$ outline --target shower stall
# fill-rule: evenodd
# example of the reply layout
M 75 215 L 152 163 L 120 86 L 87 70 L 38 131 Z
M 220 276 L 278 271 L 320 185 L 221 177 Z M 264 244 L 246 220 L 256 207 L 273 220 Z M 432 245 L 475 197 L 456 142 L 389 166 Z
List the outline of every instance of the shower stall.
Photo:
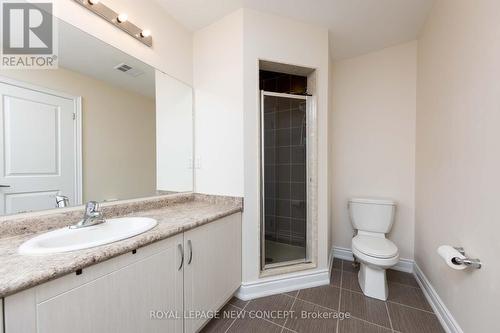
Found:
M 310 188 L 309 183 L 311 170 L 308 161 L 314 147 L 311 143 L 314 137 L 310 130 L 310 122 L 314 120 L 314 98 L 305 94 L 294 94 L 273 92 L 262 90 L 261 95 L 261 243 L 261 266 L 262 270 L 283 266 L 310 262 L 311 228 L 311 212 L 309 200 Z

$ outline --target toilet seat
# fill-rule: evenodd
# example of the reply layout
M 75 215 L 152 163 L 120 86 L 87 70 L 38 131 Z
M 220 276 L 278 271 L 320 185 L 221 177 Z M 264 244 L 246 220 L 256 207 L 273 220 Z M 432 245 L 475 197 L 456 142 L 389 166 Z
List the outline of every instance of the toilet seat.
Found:
M 378 258 L 364 254 L 353 247 L 352 250 L 354 256 L 358 259 L 360 263 L 364 264 L 381 269 L 386 269 L 391 267 L 397 264 L 399 260 L 399 254 L 393 257 L 389 258 Z
M 396 245 L 391 241 L 385 238 L 376 237 L 363 235 L 356 235 L 352 240 L 352 248 L 361 254 L 366 256 L 375 258 L 380 259 L 391 259 L 398 256 L 398 249 Z

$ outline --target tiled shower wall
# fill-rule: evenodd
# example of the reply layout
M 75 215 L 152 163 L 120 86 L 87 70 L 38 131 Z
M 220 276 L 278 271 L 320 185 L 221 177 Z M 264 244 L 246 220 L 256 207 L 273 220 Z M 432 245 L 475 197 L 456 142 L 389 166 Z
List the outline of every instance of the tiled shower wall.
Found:
M 297 246 L 306 247 L 306 104 L 305 100 L 289 98 L 266 96 L 264 102 L 264 158 L 265 190 L 265 207 L 266 239 Z M 277 73 L 273 77 L 272 72 L 261 73 L 261 88 L 267 91 L 290 93 L 306 92 L 307 78 Z

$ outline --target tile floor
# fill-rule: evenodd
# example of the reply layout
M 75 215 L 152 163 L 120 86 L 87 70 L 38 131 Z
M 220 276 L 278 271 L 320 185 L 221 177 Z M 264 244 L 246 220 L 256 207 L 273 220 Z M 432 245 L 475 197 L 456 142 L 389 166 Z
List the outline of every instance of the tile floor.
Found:
M 413 276 L 407 273 L 389 270 L 387 274 L 389 286 L 389 298 L 386 302 L 366 297 L 361 292 L 357 279 L 357 269 L 352 266 L 351 262 L 335 259 L 330 283 L 329 285 L 265 297 L 248 301 L 244 301 L 234 298 L 221 310 L 220 318 L 214 319 L 208 323 L 202 332 L 241 333 L 281 332 L 316 333 L 328 332 L 345 333 L 388 333 L 392 332 L 413 333 L 440 333 L 444 331 Z M 273 310 L 293 311 L 293 316 L 275 316 L 263 319 L 262 312 L 255 311 Z M 321 314 L 324 318 L 318 319 L 306 318 L 301 315 L 303 310 L 310 314 Z M 337 319 L 339 314 L 350 312 L 351 318 Z M 251 313 L 255 314 L 256 319 L 248 317 Z

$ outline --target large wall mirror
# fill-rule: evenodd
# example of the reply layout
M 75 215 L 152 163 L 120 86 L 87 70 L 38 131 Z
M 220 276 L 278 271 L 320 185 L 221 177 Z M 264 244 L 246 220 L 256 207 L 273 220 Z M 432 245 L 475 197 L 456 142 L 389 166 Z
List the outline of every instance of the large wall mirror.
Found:
M 56 196 L 66 196 L 71 206 L 94 200 L 102 202 L 152 196 L 165 193 L 193 191 L 192 153 L 193 149 L 192 88 L 59 19 L 59 68 L 47 70 L 0 70 L 0 215 L 14 214 L 56 208 Z

